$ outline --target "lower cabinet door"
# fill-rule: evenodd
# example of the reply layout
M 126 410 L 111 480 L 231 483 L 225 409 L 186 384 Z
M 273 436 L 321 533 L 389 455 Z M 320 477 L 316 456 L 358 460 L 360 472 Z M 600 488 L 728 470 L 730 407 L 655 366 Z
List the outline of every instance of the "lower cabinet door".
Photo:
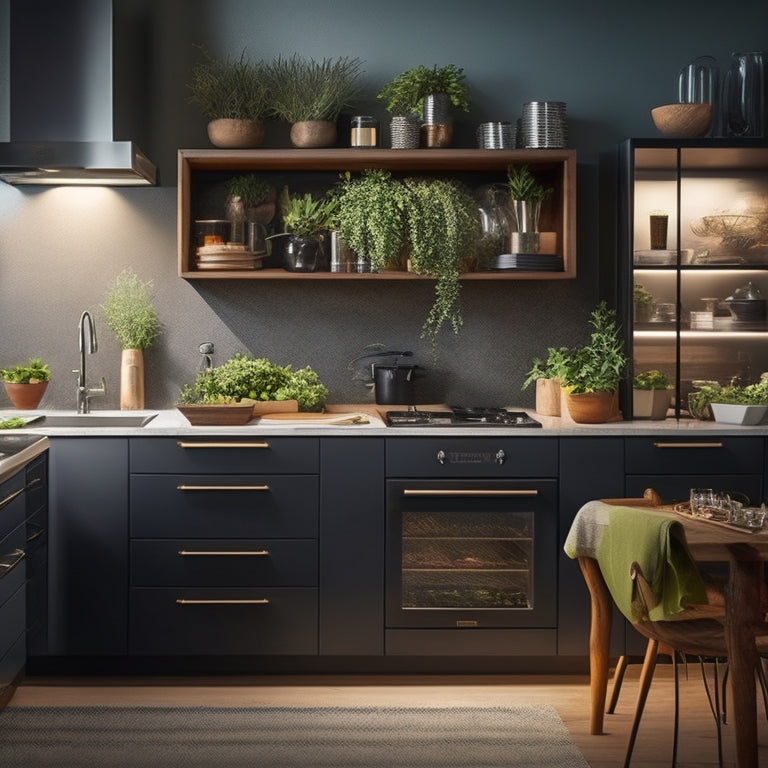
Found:
M 130 597 L 129 652 L 134 655 L 275 655 L 279 654 L 314 655 L 318 654 L 318 604 L 316 588 L 132 588 Z

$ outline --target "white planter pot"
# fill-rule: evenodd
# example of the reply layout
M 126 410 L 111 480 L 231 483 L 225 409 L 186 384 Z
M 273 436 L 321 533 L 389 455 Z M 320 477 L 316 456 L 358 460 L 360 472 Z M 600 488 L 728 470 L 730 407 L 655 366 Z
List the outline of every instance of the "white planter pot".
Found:
M 670 390 L 666 389 L 660 390 L 647 390 L 633 389 L 633 419 L 643 419 L 662 420 L 666 418 L 668 408 L 669 408 L 671 395 Z
M 711 403 L 710 406 L 716 422 L 743 425 L 755 425 L 760 423 L 768 412 L 768 406 L 760 405 L 743 405 L 733 404 Z

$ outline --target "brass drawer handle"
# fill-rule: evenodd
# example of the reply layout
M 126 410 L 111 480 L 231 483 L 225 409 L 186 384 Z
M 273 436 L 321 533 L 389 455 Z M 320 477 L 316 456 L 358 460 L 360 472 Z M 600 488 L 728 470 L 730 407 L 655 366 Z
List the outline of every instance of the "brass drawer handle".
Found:
M 683 448 L 723 448 L 723 442 L 695 442 L 691 443 L 683 442 L 654 442 L 654 447 L 663 449 L 666 448 L 674 448 L 678 449 Z
M 23 493 L 25 489 L 23 488 L 10 494 L 6 497 L 0 501 L 0 509 L 1 509 L 9 504 L 16 498 Z
M 269 550 L 243 551 L 205 551 L 181 550 L 177 552 L 181 556 L 269 556 Z
M 227 448 L 225 449 L 236 448 L 249 448 L 264 449 L 269 448 L 269 443 L 264 441 L 254 442 L 196 442 L 178 441 L 177 446 L 183 449 L 196 449 L 201 448 L 212 449 Z
M 429 497 L 444 496 L 467 497 L 477 496 L 500 497 L 535 497 L 539 492 L 535 489 L 504 490 L 500 489 L 479 489 L 475 490 L 465 489 L 457 489 L 453 490 L 449 489 L 406 489 L 403 490 L 403 495 L 408 496 L 416 496 Z
M 0 557 L 0 579 L 8 575 L 25 557 L 25 551 L 20 549 L 15 549 L 14 551 L 6 556 Z
M 265 605 L 269 603 L 268 599 L 262 598 L 260 599 L 176 599 L 176 605 L 210 605 Z
M 177 486 L 177 490 L 184 491 L 265 491 L 270 491 L 269 485 L 187 485 L 183 484 Z

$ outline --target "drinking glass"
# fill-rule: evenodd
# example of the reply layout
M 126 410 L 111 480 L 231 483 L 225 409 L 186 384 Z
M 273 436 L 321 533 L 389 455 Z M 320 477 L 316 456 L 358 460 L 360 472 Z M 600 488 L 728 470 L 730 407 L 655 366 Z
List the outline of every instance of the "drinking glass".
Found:
M 712 510 L 714 503 L 713 489 L 709 488 L 692 488 L 690 491 L 690 510 L 692 516 L 710 518 L 712 517 Z

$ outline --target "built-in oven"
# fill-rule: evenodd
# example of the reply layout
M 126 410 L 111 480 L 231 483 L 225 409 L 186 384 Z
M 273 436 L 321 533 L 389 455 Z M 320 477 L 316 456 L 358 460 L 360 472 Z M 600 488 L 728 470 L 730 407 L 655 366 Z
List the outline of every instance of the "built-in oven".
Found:
M 401 470 L 416 476 L 387 478 L 386 593 L 386 619 L 388 648 L 392 649 L 445 648 L 446 654 L 479 647 L 490 653 L 515 653 L 512 638 L 493 630 L 529 630 L 527 647 L 543 655 L 554 651 L 556 619 L 557 527 L 557 479 L 532 470 L 528 476 L 514 477 L 530 468 L 554 470 L 556 463 L 551 441 L 533 441 L 526 449 L 520 440 L 446 439 L 396 441 L 400 449 L 411 451 L 410 458 L 401 456 L 389 465 L 402 463 Z M 476 635 L 451 636 L 438 630 L 478 630 Z M 387 455 L 394 458 L 392 446 Z

